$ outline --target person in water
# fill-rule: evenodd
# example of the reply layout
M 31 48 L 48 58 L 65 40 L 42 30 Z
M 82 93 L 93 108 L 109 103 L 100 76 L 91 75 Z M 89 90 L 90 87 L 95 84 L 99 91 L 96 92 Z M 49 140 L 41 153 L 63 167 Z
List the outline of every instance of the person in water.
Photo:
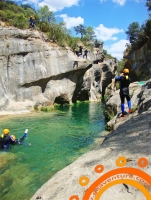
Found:
M 129 113 L 132 113 L 131 103 L 131 99 L 129 93 L 129 87 L 131 80 L 129 76 L 129 69 L 124 69 L 122 73 L 121 72 L 120 76 L 116 76 L 115 79 L 115 84 L 118 80 L 120 83 L 120 93 L 121 105 L 121 109 L 122 113 L 121 117 L 124 117 L 125 115 L 125 110 L 124 106 L 125 98 L 126 98 L 129 110 Z
M 4 128 L 3 133 L 0 137 L 0 149 L 9 149 L 10 147 L 10 145 L 21 145 L 26 137 L 28 132 L 28 129 L 26 129 L 23 135 L 20 140 L 16 139 L 17 138 L 13 135 L 9 135 L 10 131 L 9 129 L 5 129 Z

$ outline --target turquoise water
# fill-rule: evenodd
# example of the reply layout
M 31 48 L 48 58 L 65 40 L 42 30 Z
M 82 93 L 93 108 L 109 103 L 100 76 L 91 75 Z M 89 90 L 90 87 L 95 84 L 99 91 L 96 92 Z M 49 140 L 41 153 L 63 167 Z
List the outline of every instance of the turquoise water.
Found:
M 146 81 L 145 81 L 138 82 L 138 85 L 143 85 L 147 82 Z
M 0 125 L 1 131 L 5 128 L 9 128 L 13 134 L 20 138 L 27 127 L 29 131 L 27 138 L 22 146 L 13 146 L 9 152 L 0 152 L 0 174 L 1 172 L 0 181 L 0 186 L 1 190 L 0 197 L 1 200 L 29 200 L 40 186 L 52 177 L 55 173 L 71 163 L 83 154 L 95 147 L 95 142 L 105 128 L 105 123 L 103 113 L 103 105 L 100 103 L 82 103 L 67 107 L 61 107 L 57 110 L 46 113 L 41 112 L 25 115 L 27 116 L 3 117 L 0 118 Z

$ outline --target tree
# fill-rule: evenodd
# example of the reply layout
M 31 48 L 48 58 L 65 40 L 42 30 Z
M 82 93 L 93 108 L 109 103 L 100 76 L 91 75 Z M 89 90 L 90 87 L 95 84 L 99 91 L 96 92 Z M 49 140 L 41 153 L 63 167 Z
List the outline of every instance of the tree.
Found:
M 54 13 L 51 11 L 50 11 L 48 6 L 46 5 L 42 7 L 38 10 L 38 13 L 41 21 L 44 22 L 50 23 L 55 22 L 55 20 Z
M 92 27 L 90 26 L 89 25 L 85 31 L 85 38 L 89 41 L 93 41 L 96 36 L 94 31 Z
M 46 5 L 42 7 L 37 11 L 40 22 L 40 27 L 41 31 L 48 32 L 50 32 L 50 34 L 49 34 L 51 39 L 54 40 L 54 24 L 56 20 L 55 19 L 54 13 L 51 11 L 50 11 L 48 6 Z
M 149 19 L 143 23 L 141 27 L 142 30 L 144 34 L 148 39 L 151 38 L 151 19 Z
M 82 39 L 85 34 L 86 32 L 86 27 L 81 24 L 78 26 L 74 27 L 74 29 L 76 32 L 76 34 L 81 34 L 81 37 Z
M 131 23 L 128 27 L 128 31 L 126 31 L 127 36 L 129 40 L 132 45 L 137 41 L 139 33 L 140 33 L 140 27 L 138 22 L 135 22 Z
M 31 9 L 35 12 L 34 8 L 31 8 L 33 7 L 28 4 L 22 4 L 21 7 L 25 9 L 23 10 Z
M 146 6 L 148 7 L 148 11 L 151 11 L 151 0 L 146 0 Z

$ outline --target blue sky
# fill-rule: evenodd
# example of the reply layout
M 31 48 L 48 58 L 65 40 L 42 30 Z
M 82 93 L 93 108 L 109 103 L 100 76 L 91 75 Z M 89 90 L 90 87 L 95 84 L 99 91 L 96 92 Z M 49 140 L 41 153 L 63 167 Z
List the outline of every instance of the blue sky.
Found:
M 96 34 L 98 39 L 104 42 L 104 47 L 111 55 L 116 57 L 120 60 L 123 56 L 123 52 L 125 49 L 125 44 L 129 42 L 125 33 L 130 23 L 137 22 L 141 25 L 144 21 L 148 19 L 148 14 L 146 5 L 146 0 L 15 0 L 16 3 L 29 4 L 33 6 L 37 9 L 41 6 L 48 5 L 49 9 L 54 12 L 58 21 L 62 21 L 66 22 L 67 28 L 72 30 L 74 36 L 75 33 L 72 27 L 82 24 L 87 27 L 87 26 L 91 26 L 94 30 Z

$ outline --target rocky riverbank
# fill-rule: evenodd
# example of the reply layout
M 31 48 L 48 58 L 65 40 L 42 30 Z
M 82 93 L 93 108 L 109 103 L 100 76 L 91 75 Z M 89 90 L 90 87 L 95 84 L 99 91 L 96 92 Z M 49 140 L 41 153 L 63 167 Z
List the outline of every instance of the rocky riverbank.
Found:
M 73 163 L 62 170 L 58 172 L 46 183 L 39 189 L 31 199 L 33 200 L 41 197 L 44 200 L 68 200 L 71 196 L 76 195 L 75 199 L 83 199 L 84 194 L 86 191 L 99 177 L 113 169 L 118 168 L 116 165 L 116 161 L 119 157 L 124 156 L 127 162 L 125 167 L 131 167 L 142 170 L 150 175 L 151 173 L 151 105 L 151 78 L 145 85 L 141 87 L 135 88 L 136 83 L 133 84 L 133 89 L 134 87 L 132 98 L 133 106 L 135 102 L 135 104 L 137 109 L 132 115 L 128 115 L 124 118 L 118 118 L 118 102 L 114 104 L 113 108 L 114 106 L 116 112 L 116 116 L 108 123 L 113 129 L 107 136 L 101 136 L 104 138 L 104 142 L 95 149 L 85 154 L 78 159 Z M 142 192 L 135 187 L 128 184 L 122 184 L 122 183 L 113 186 L 103 193 L 100 200 L 106 200 L 110 199 L 115 200 L 119 200 L 123 199 L 128 200 L 145 200 L 146 198 Z M 138 164 L 138 160 L 143 157 L 147 158 L 148 162 L 148 165 L 142 169 Z M 82 187 L 79 183 L 79 179 L 83 176 L 86 176 L 89 183 L 85 186 Z M 104 171 L 101 173 L 96 173 L 95 167 L 101 164 L 104 166 Z M 113 106 L 112 105 L 113 98 L 118 99 L 116 92 L 115 92 L 108 101 L 107 105 Z M 151 186 L 149 190 L 151 193 Z M 75 198 L 71 198 L 72 200 Z

